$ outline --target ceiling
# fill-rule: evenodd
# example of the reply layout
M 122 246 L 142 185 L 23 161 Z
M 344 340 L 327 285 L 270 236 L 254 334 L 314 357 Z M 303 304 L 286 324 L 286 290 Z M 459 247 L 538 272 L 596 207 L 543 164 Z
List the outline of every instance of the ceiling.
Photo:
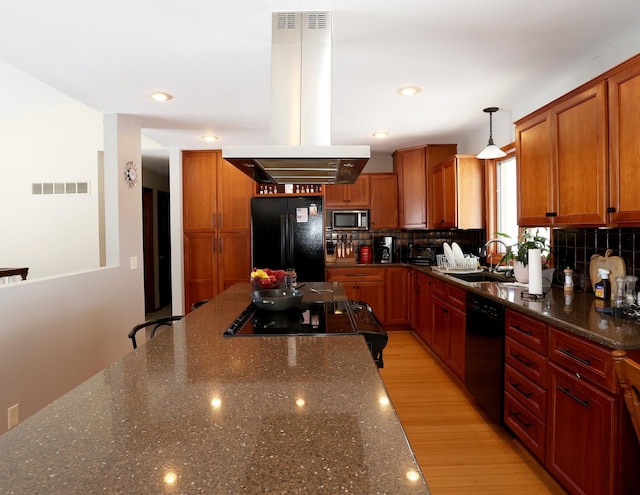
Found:
M 223 1 L 201 0 L 3 0 L 0 22 L 0 59 L 100 112 L 129 114 L 140 120 L 145 136 L 168 148 L 196 149 L 219 148 L 226 145 L 269 144 L 271 13 L 279 11 L 332 10 L 333 27 L 332 144 L 370 145 L 373 153 L 390 153 L 395 149 L 424 143 L 459 142 L 460 135 L 487 134 L 488 119 L 482 108 L 498 105 L 501 112 L 511 120 L 522 116 L 522 100 L 538 94 L 640 32 L 640 3 L 636 0 L 587 1 L 583 0 L 384 0 L 245 0 Z M 170 92 L 175 98 L 162 104 L 152 101 L 147 95 L 156 90 Z M 404 85 L 418 85 L 423 91 L 412 97 L 399 96 L 395 90 Z M 391 136 L 383 140 L 372 138 L 372 132 L 385 129 Z M 200 138 L 209 132 L 221 138 L 211 145 Z M 504 145 L 512 137 L 493 134 L 497 145 Z

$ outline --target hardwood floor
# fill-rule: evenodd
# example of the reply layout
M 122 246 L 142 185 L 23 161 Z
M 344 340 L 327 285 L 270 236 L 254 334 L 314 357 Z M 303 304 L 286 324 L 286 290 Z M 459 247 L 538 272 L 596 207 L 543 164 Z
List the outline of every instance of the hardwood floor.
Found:
M 520 446 L 506 430 L 489 422 L 464 389 L 430 351 L 412 332 L 390 332 L 388 344 L 384 352 L 385 367 L 380 372 L 415 455 L 433 495 L 513 495 L 538 495 L 545 494 L 564 495 L 565 493 L 537 462 Z

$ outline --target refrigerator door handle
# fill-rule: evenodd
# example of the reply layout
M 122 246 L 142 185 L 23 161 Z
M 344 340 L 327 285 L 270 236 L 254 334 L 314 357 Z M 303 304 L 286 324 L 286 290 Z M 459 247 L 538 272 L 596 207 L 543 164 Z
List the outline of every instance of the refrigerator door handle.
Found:
M 295 219 L 294 215 L 289 215 L 289 230 L 288 234 L 289 248 L 289 267 L 295 267 L 295 262 L 294 258 L 295 248 L 294 242 L 295 232 Z
M 286 217 L 283 213 L 280 216 L 280 257 L 281 255 L 280 266 L 285 268 L 286 262 Z

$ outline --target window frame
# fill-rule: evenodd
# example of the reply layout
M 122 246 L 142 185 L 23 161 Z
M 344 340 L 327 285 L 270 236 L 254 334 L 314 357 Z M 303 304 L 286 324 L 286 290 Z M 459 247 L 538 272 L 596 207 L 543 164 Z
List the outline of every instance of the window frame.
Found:
M 486 240 L 494 239 L 494 233 L 497 232 L 498 218 L 497 163 L 504 160 L 516 157 L 516 147 L 514 141 L 500 148 L 506 153 L 506 156 L 496 159 L 485 159 L 485 184 L 486 204 L 487 208 L 486 213 Z M 498 246 L 494 243 L 487 247 L 487 254 L 491 254 L 492 258 L 498 256 Z

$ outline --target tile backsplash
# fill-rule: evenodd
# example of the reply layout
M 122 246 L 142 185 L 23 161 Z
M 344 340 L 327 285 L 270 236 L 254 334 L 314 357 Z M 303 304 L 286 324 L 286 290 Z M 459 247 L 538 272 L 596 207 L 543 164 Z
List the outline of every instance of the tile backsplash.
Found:
M 591 282 L 589 274 L 589 262 L 592 255 L 596 254 L 604 256 L 608 248 L 612 250 L 611 256 L 622 256 L 626 266 L 626 274 L 640 276 L 640 228 L 566 228 L 566 229 L 553 229 L 553 256 L 556 273 L 562 272 L 567 266 L 574 270 L 574 281 L 576 289 L 581 291 L 592 292 Z

